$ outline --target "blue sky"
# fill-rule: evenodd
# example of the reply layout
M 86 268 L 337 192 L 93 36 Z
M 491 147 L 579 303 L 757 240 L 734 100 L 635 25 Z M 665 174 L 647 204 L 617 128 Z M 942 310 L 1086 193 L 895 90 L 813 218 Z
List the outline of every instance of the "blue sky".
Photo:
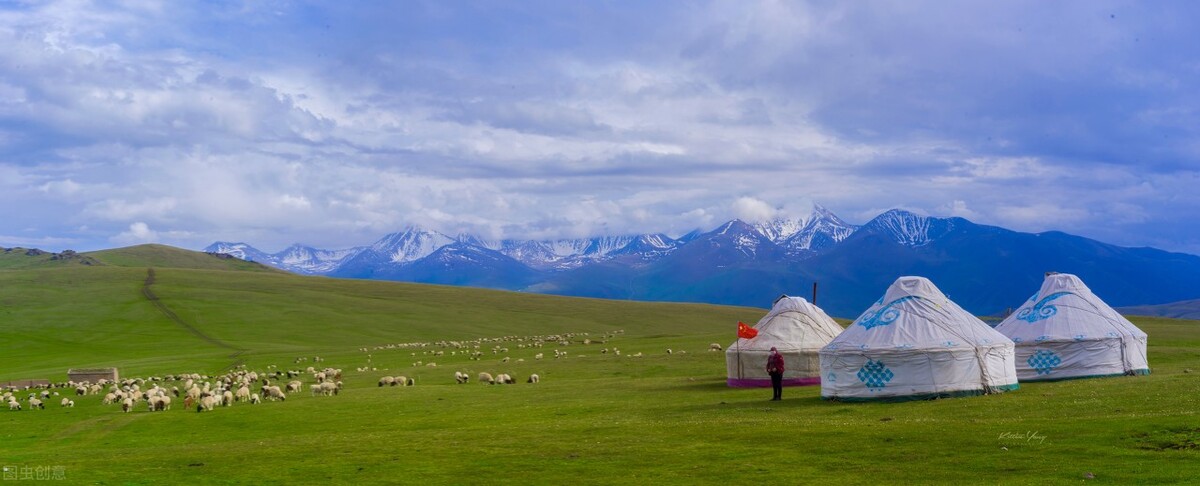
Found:
M 894 207 L 1032 232 L 1060 230 L 1118 244 L 1200 253 L 1200 14 L 1195 2 L 722 2 L 304 2 L 0 1 L 0 245 L 85 250 L 157 242 L 198 249 L 216 240 L 244 241 L 272 252 L 294 242 L 329 248 L 366 244 L 412 223 L 448 233 L 471 232 L 487 237 L 550 238 L 710 229 L 727 220 L 804 216 L 814 201 L 856 224 Z

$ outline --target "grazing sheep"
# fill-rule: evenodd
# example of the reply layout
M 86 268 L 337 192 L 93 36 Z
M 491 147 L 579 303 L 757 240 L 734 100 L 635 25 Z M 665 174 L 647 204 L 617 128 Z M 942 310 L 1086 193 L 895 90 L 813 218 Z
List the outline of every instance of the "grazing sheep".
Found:
M 543 353 L 537 353 L 535 356 L 536 361 L 537 360 L 539 360 L 543 359 Z
M 14 400 L 9 402 L 9 409 L 13 411 L 19 411 L 21 410 L 21 406 L 19 402 Z
M 289 393 L 302 391 L 302 382 L 298 381 L 290 381 L 286 386 L 285 390 Z
M 260 394 L 254 393 L 250 395 L 250 403 L 253 404 L 257 404 L 261 403 L 261 399 L 259 395 Z
M 216 396 L 206 396 L 201 399 L 198 404 L 196 408 L 197 412 L 207 411 L 211 411 L 218 405 Z
M 394 377 L 390 376 L 385 376 L 380 378 L 378 382 L 378 387 L 389 386 L 396 386 L 396 381 Z
M 326 396 L 336 395 L 339 393 L 341 386 L 341 382 L 331 382 L 327 381 L 317 385 L 317 390 L 313 391 L 315 393 L 319 392 L 321 395 Z
M 65 398 L 62 398 L 60 403 L 61 407 L 68 407 L 68 404 L 73 404 L 73 403 L 70 399 L 63 397 Z
M 81 385 L 77 387 L 76 388 L 76 394 L 77 396 L 81 396 L 86 394 L 88 389 L 85 386 Z
M 44 404 L 41 399 L 33 398 L 29 398 L 29 404 L 30 410 L 37 409 L 45 409 Z
M 531 374 L 526 383 L 530 383 L 535 384 L 540 382 L 540 378 L 538 374 Z
M 403 386 L 413 386 L 415 382 L 413 378 L 402 376 L 396 376 L 395 381 L 396 385 Z
M 277 386 L 268 386 L 270 387 L 265 387 L 264 391 L 267 399 L 272 400 L 286 401 L 286 394 Z
M 222 395 L 222 401 L 224 406 L 231 406 L 234 401 L 234 396 L 232 392 L 225 390 Z M 160 398 L 165 398 L 164 396 Z
M 496 376 L 495 381 L 496 384 L 513 384 L 514 382 L 510 375 L 502 373 Z
M 668 348 L 666 350 L 666 354 L 670 355 L 671 354 L 673 353 L 672 349 Z
M 722 351 L 722 346 L 718 343 L 711 343 L 709 347 L 709 351 Z
M 456 371 L 454 377 L 455 375 L 455 381 L 459 384 L 463 384 L 468 383 L 469 379 L 469 375 L 466 373 Z
M 235 401 L 247 401 L 250 397 L 250 392 L 248 386 L 242 385 L 237 391 L 235 395 Z
M 480 383 L 493 384 L 495 383 L 495 380 L 491 374 L 486 372 L 481 372 L 478 376 L 478 380 Z
M 122 402 L 122 411 L 127 412 L 131 411 L 134 403 L 131 398 L 125 398 Z
M 185 409 L 190 409 L 195 402 L 195 401 L 192 397 L 188 396 L 185 399 L 184 403 Z

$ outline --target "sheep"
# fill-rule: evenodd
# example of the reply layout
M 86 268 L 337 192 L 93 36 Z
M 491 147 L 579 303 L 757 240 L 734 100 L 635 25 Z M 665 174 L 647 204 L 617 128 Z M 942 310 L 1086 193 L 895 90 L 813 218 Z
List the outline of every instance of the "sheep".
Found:
M 64 407 L 73 406 L 73 402 L 69 399 L 64 397 L 65 398 L 62 398 L 60 403 L 61 407 Z
M 289 382 L 286 386 L 285 390 L 289 393 L 302 391 L 302 382 L 293 380 Z
M 540 382 L 540 378 L 538 374 L 531 374 L 527 381 L 527 383 L 535 384 Z
M 12 411 L 20 411 L 21 407 L 20 402 L 14 400 L 9 402 L 9 409 Z
M 30 410 L 37 409 L 45 409 L 44 404 L 41 399 L 33 398 L 29 398 L 29 404 Z
M 391 376 L 385 376 L 380 378 L 378 382 L 378 387 L 389 386 L 396 386 L 397 384 L 395 378 Z
M 400 386 L 413 386 L 415 382 L 413 378 L 402 376 L 396 376 L 395 379 L 395 383 Z
M 208 411 L 212 411 L 217 405 L 217 398 L 214 394 L 203 398 L 198 403 L 196 408 L 197 412 Z
M 668 348 L 666 350 L 666 354 L 670 355 L 671 354 L 673 353 L 672 349 Z
M 543 353 L 537 353 L 535 356 L 536 361 L 537 360 L 539 360 L 543 359 Z
M 188 396 L 186 396 L 184 401 L 184 405 L 185 409 L 190 409 L 195 402 L 195 401 L 192 397 Z
M 341 386 L 341 382 L 330 382 L 326 381 L 317 385 L 317 389 L 314 393 L 318 392 L 324 396 L 336 395 L 339 393 Z
M 253 404 L 257 404 L 261 403 L 261 399 L 259 395 L 260 394 L 254 393 L 250 395 L 250 403 Z
M 486 372 L 480 372 L 477 378 L 480 383 L 493 384 L 495 383 L 495 380 L 491 374 Z
M 513 384 L 514 381 L 509 374 L 501 373 L 495 377 L 495 384 Z
M 234 401 L 234 397 L 233 393 L 227 390 L 222 393 L 222 401 L 224 406 L 231 406 Z
M 81 385 L 77 386 L 75 391 L 77 396 L 82 396 L 86 394 L 88 390 L 85 386 Z
M 286 394 L 277 386 L 268 386 L 270 387 L 265 387 L 264 392 L 266 394 L 266 398 L 273 400 L 286 401 Z
M 454 376 L 457 384 L 463 384 L 468 383 L 469 379 L 469 374 L 457 371 L 456 371 Z
M 722 346 L 718 343 L 711 343 L 709 347 L 709 351 L 722 351 Z
M 110 392 L 106 394 L 102 401 L 103 405 L 108 405 L 116 402 L 118 398 L 116 394 Z
M 122 411 L 127 412 L 131 411 L 134 403 L 131 398 L 125 398 L 122 402 Z
M 248 387 L 244 385 L 237 390 L 235 396 L 235 400 L 240 401 L 247 401 L 250 397 L 250 392 Z

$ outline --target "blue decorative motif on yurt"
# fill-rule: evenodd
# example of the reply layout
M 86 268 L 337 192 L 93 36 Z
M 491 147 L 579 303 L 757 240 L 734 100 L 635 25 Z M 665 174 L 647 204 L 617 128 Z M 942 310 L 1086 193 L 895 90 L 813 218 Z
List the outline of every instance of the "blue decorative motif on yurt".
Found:
M 1038 375 L 1050 374 L 1057 366 L 1061 364 L 1061 358 L 1054 352 L 1046 350 L 1038 350 L 1027 359 L 1027 364 L 1036 371 Z
M 901 315 L 901 310 L 895 307 L 899 304 L 917 298 L 914 296 L 908 296 L 893 301 L 875 312 L 862 316 L 856 323 L 868 329 L 889 324 L 893 322 Z
M 867 386 L 868 389 L 873 391 L 882 389 L 894 378 L 894 373 L 883 363 L 879 361 L 869 360 L 860 369 L 857 374 L 858 379 Z
M 1023 320 L 1029 323 L 1033 323 L 1054 316 L 1057 312 L 1056 306 L 1048 304 L 1052 301 L 1064 295 L 1070 295 L 1070 292 L 1058 292 L 1049 295 L 1042 299 L 1032 306 L 1022 309 L 1017 315 L 1017 319 Z

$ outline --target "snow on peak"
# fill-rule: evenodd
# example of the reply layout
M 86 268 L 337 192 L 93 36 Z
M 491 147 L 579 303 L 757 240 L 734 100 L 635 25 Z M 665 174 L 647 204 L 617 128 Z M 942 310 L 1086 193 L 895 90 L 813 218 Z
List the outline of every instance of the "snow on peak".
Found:
M 923 246 L 953 227 L 953 223 L 949 221 L 916 214 L 908 211 L 897 209 L 892 209 L 880 215 L 869 223 L 878 231 L 882 231 L 900 243 L 907 246 Z
M 442 247 L 455 242 L 455 239 L 438 232 L 427 230 L 414 226 L 410 226 L 403 231 L 386 235 L 371 247 L 375 251 L 388 256 L 389 260 L 394 263 L 405 263 L 417 260 L 425 257 Z

